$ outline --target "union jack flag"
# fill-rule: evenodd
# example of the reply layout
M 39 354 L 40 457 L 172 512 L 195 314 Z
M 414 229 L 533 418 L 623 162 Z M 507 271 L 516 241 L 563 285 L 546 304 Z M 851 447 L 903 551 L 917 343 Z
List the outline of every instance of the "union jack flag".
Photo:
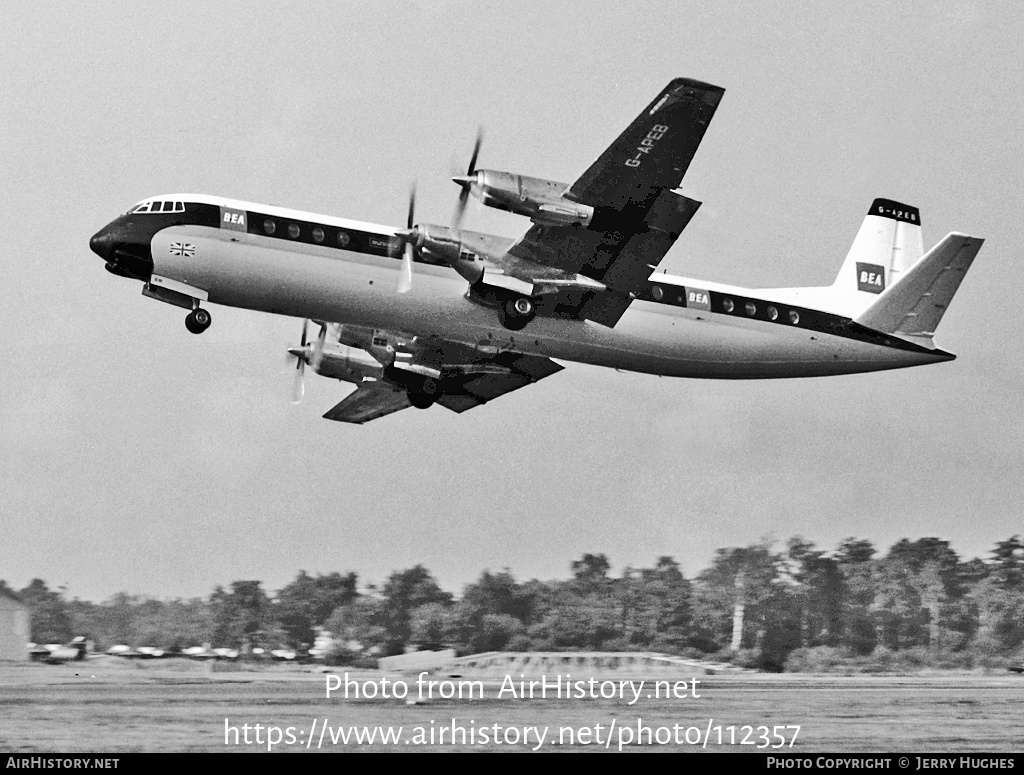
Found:
M 170 247 L 170 254 L 175 256 L 192 257 L 195 252 L 195 246 L 189 243 L 173 242 Z

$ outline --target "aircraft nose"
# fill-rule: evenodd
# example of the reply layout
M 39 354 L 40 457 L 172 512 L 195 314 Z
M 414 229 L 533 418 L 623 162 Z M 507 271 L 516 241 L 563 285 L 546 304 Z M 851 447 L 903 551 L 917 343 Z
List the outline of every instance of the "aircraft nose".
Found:
M 109 229 L 103 229 L 95 234 L 90 240 L 89 244 L 92 251 L 98 255 L 106 261 L 109 257 L 113 243 L 113 235 Z

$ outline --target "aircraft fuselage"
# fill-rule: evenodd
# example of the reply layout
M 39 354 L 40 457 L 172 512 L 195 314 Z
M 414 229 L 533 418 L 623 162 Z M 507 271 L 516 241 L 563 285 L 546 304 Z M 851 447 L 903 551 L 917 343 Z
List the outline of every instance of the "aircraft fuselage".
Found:
M 128 212 L 94 235 L 91 245 L 113 272 L 145 281 L 150 294 L 185 307 L 189 297 L 212 303 L 296 317 L 407 332 L 423 338 L 434 336 L 493 352 L 506 350 L 633 371 L 670 376 L 709 378 L 771 378 L 821 376 L 899 368 L 947 360 L 954 356 L 866 328 L 841 315 L 791 304 L 755 290 L 656 273 L 614 327 L 541 312 L 520 332 L 502 327 L 492 309 L 468 297 L 468 283 L 449 266 L 417 261 L 411 291 L 396 294 L 402 245 L 395 228 L 208 196 L 178 194 L 155 198 L 168 206 L 160 212 Z

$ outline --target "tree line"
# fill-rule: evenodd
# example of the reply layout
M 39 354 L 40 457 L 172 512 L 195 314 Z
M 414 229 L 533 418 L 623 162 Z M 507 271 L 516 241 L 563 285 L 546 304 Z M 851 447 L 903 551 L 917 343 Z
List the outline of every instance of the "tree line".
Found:
M 942 538 L 901 539 L 882 556 L 869 541 L 849 537 L 829 553 L 796 536 L 778 550 L 769 542 L 717 550 L 710 566 L 688 580 L 672 557 L 661 557 L 651 568 L 627 568 L 615 578 L 606 554 L 586 554 L 571 563 L 569 579 L 518 581 L 509 570 L 484 572 L 457 597 L 442 589 L 423 565 L 392 573 L 382 585 L 359 588 L 357 573 L 307 574 L 304 570 L 273 596 L 256 580 L 235 581 L 204 598 L 162 600 L 120 593 L 100 604 L 71 598 L 36 578 L 19 591 L 0 581 L 0 589 L 22 600 L 31 610 L 34 642 L 66 642 L 76 635 L 88 635 L 100 650 L 116 644 L 181 649 L 204 644 L 249 650 L 255 647 L 309 649 L 320 627 L 334 635 L 328 659 L 337 664 L 361 664 L 408 649 L 452 647 L 462 654 L 490 651 L 651 651 L 724 660 L 768 670 L 888 669 L 921 666 L 950 667 L 1003 666 L 1024 656 L 1024 541 L 1017 535 L 997 543 L 987 559 L 962 560 Z

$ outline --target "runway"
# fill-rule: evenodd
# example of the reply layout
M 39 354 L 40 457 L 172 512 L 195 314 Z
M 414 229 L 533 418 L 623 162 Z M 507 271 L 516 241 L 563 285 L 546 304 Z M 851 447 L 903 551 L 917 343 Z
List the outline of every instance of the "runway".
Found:
M 288 667 L 223 671 L 189 662 L 133 663 L 105 659 L 58 665 L 0 666 L 0 749 L 9 752 L 288 751 L 489 750 L 756 751 L 800 755 L 816 752 L 1018 752 L 1024 749 L 1024 678 L 1008 674 L 933 674 L 910 676 L 717 675 L 631 677 L 634 689 L 618 694 L 600 697 L 602 682 L 612 677 L 573 675 L 572 680 L 593 681 L 598 694 L 528 699 L 501 691 L 502 677 L 481 679 L 481 691 L 458 698 L 418 701 L 417 676 L 337 669 L 338 675 L 366 685 L 387 678 L 391 693 L 371 699 L 346 699 L 337 691 L 326 697 L 327 675 L 314 668 Z M 439 675 L 430 680 L 456 682 L 461 679 Z M 405 683 L 406 696 L 396 696 L 395 687 Z M 685 689 L 671 692 L 675 681 L 685 682 Z

